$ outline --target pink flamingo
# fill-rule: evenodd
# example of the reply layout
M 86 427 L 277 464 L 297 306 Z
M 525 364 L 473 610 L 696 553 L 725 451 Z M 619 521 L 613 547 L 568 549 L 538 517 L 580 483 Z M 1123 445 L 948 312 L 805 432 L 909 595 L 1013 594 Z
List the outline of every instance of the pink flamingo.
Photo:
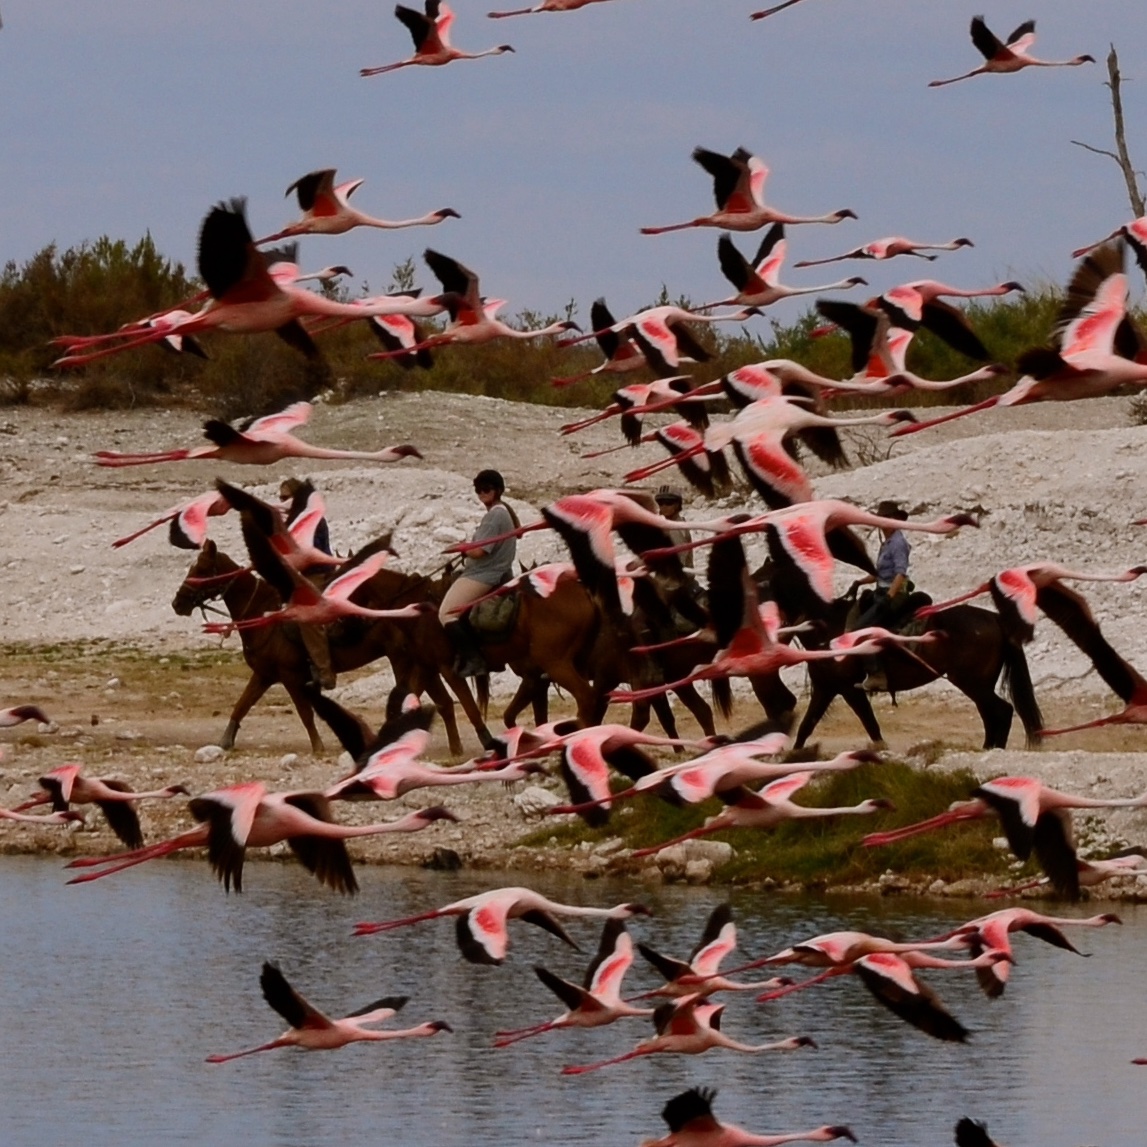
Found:
M 1044 915 L 1022 907 L 999 910 L 974 919 L 947 934 L 942 939 L 963 939 L 977 952 L 1007 954 L 1008 958 L 978 969 L 977 975 L 981 988 L 989 998 L 997 998 L 1004 992 L 1012 963 L 1011 932 L 1021 931 L 1054 946 L 1080 954 L 1063 932 L 1063 927 L 1076 926 L 1097 928 L 1112 924 L 1122 925 L 1121 917 L 1113 913 L 1105 913 L 1087 918 L 1059 917 Z
M 856 213 L 848 208 L 819 216 L 799 217 L 780 212 L 766 205 L 763 199 L 763 193 L 769 170 L 762 160 L 739 147 L 730 157 L 698 146 L 692 153 L 692 159 L 713 177 L 717 210 L 710 215 L 698 217 L 688 222 L 665 226 L 641 228 L 641 234 L 652 235 L 697 227 L 717 227 L 740 232 L 757 230 L 767 224 L 838 223 L 847 218 L 857 218 Z
M 926 251 L 952 251 L 964 247 L 975 246 L 971 240 L 963 237 L 942 243 L 919 242 L 902 237 L 887 237 L 873 241 L 837 256 L 796 262 L 792 266 L 799 268 L 821 265 L 851 259 L 885 260 L 904 255 L 910 255 L 934 261 L 938 256 L 925 254 Z
M 451 9 L 440 0 L 425 0 L 425 14 L 401 5 L 395 7 L 395 16 L 408 28 L 413 40 L 415 53 L 411 58 L 389 65 L 360 69 L 360 76 L 367 77 L 387 73 L 412 65 L 439 66 L 461 59 L 475 59 L 514 51 L 511 45 L 505 44 L 476 53 L 471 53 L 453 47 L 449 42 L 449 33 L 455 17 Z
M 1072 258 L 1079 258 L 1089 253 L 1096 248 L 1113 239 L 1123 237 L 1132 248 L 1141 266 L 1147 265 L 1147 216 L 1142 216 L 1123 225 L 1101 240 L 1073 251 Z
M 13 727 L 30 720 L 36 721 L 43 724 L 50 724 L 50 719 L 44 711 L 36 705 L 28 704 L 0 709 L 0 728 Z
M 268 792 L 262 782 L 242 782 L 191 799 L 188 807 L 198 826 L 167 840 L 125 853 L 70 861 L 68 868 L 97 868 L 101 870 L 71 878 L 70 884 L 86 883 L 190 847 L 207 847 L 208 862 L 225 889 L 241 892 L 246 849 L 268 847 L 285 841 L 307 870 L 332 890 L 352 896 L 359 889 L 345 845 L 347 839 L 397 832 L 419 832 L 437 821 L 458 819 L 446 809 L 438 807 L 412 812 L 392 822 L 349 826 L 334 823 L 328 799 L 319 792 Z
M 1147 347 L 1127 311 L 1128 281 L 1123 269 L 1125 250 L 1122 238 L 1100 246 L 1078 266 L 1069 284 L 1066 301 L 1057 320 L 1052 347 L 1033 347 L 1019 356 L 1015 369 L 1023 375 L 1009 391 L 943 416 L 896 430 L 894 436 L 913 433 L 997 406 L 1009 407 L 1042 401 L 1070 401 L 1106 395 L 1123 387 L 1147 387 Z
M 895 808 L 890 802 L 882 798 L 865 800 L 858 805 L 826 808 L 798 806 L 790 798 L 813 779 L 813 771 L 804 770 L 772 782 L 756 792 L 746 789 L 734 798 L 731 793 L 724 798 L 729 802 L 721 812 L 707 819 L 704 825 L 654 846 L 634 851 L 631 856 L 638 858 L 654 854 L 673 845 L 729 829 L 746 828 L 770 830 L 789 820 L 802 819 L 816 819 L 846 815 L 866 815 Z
M 561 426 L 562 436 L 575 433 L 613 417 L 620 416 L 622 431 L 630 445 L 638 445 L 643 437 L 640 413 L 652 402 L 658 402 L 658 410 L 667 405 L 695 425 L 707 424 L 707 414 L 700 406 L 679 401 L 692 392 L 692 381 L 685 375 L 648 382 L 631 384 L 615 391 L 610 404 L 598 414 Z
M 998 777 L 977 787 L 970 800 L 956 803 L 948 811 L 913 825 L 867 836 L 862 843 L 868 848 L 894 843 L 955 823 L 984 817 L 994 812 L 999 816 L 1011 849 L 1018 859 L 1025 861 L 1034 853 L 1057 892 L 1073 900 L 1079 898 L 1080 887 L 1071 827 L 1070 809 L 1147 807 L 1147 793 L 1135 798 L 1091 798 L 1062 792 L 1049 787 L 1036 777 Z
M 390 1019 L 405 1005 L 408 997 L 384 997 L 342 1019 L 333 1020 L 317 1009 L 290 985 L 276 964 L 264 962 L 260 978 L 260 986 L 265 1000 L 289 1025 L 287 1032 L 270 1042 L 235 1053 L 209 1055 L 205 1062 L 217 1064 L 265 1051 L 285 1047 L 296 1047 L 306 1051 L 333 1050 L 355 1042 L 392 1040 L 433 1036 L 443 1031 L 452 1032 L 451 1026 L 444 1021 L 432 1021 L 404 1030 L 379 1030 L 370 1026 Z
M 740 410 L 732 420 L 711 426 L 705 431 L 702 444 L 694 449 L 694 454 L 706 453 L 712 455 L 731 445 L 751 485 L 771 509 L 780 509 L 793 504 L 812 501 L 814 494 L 808 475 L 785 447 L 786 440 L 803 431 L 864 425 L 891 427 L 916 418 L 907 410 L 886 411 L 870 416 L 848 419 L 826 417 L 808 410 L 801 399 L 781 395 L 757 400 Z M 626 482 L 640 482 L 694 455 L 686 451 L 656 463 L 636 469 L 626 475 Z
M 1027 643 L 1033 637 L 1037 609 L 1042 610 L 1088 658 L 1102 679 L 1126 704 L 1120 713 L 1068 728 L 1042 731 L 1041 735 L 1047 736 L 1115 723 L 1147 723 L 1147 681 L 1107 643 L 1085 597 L 1063 584 L 1064 579 L 1128 583 L 1147 573 L 1147 567 L 1136 567 L 1114 574 L 1072 571 L 1054 563 L 1046 562 L 1005 570 L 973 590 L 947 602 L 926 607 L 919 612 L 919 616 L 928 616 L 944 608 L 987 592 L 991 595 L 1007 632 L 1018 642 Z
M 116 836 L 130 849 L 143 846 L 143 835 L 133 802 L 145 799 L 169 799 L 177 795 L 189 795 L 189 790 L 182 785 L 173 785 L 157 790 L 135 792 L 124 782 L 110 778 L 88 778 L 81 775 L 82 765 L 75 763 L 57 767 L 39 778 L 38 783 L 42 791 L 12 810 L 18 813 L 45 803 L 51 803 L 53 810 L 59 812 L 67 810 L 70 804 L 95 804 L 102 812 Z
M 840 931 L 816 936 L 784 949 L 770 956 L 758 959 L 737 969 L 741 972 L 763 967 L 780 966 L 793 964 L 813 968 L 830 968 L 853 963 L 865 956 L 876 953 L 897 954 L 937 950 L 955 950 L 965 948 L 963 942 L 950 937 L 942 940 L 908 941 L 893 941 L 882 937 L 859 931 Z
M 702 310 L 718 306 L 735 306 L 765 308 L 787 298 L 833 290 L 847 290 L 859 285 L 867 285 L 867 281 L 857 275 L 834 283 L 804 287 L 792 287 L 780 283 L 779 276 L 787 254 L 787 245 L 782 224 L 776 223 L 768 231 L 751 263 L 740 253 L 729 235 L 721 235 L 718 244 L 718 259 L 723 274 L 738 292 L 731 298 L 703 305 Z
M 877 952 L 862 956 L 854 961 L 837 964 L 812 979 L 757 997 L 761 1001 L 767 1001 L 844 974 L 855 973 L 880 1003 L 902 1019 L 934 1038 L 951 1042 L 966 1042 L 969 1032 L 944 1006 L 935 992 L 913 975 L 914 970 L 930 968 L 983 970 L 1011 959 L 1008 953 L 1001 951 L 986 952 L 969 961 L 960 961 L 936 957 L 915 949 L 901 953 Z
M 536 330 L 518 330 L 496 318 L 497 313 L 505 304 L 505 300 L 482 298 L 477 274 L 456 260 L 431 249 L 425 249 L 423 258 L 443 284 L 445 294 L 437 297 L 448 310 L 451 321 L 442 332 L 400 351 L 377 352 L 366 357 L 373 359 L 383 359 L 444 345 L 463 344 L 482 344 L 501 338 L 530 340 L 581 328 L 569 320 L 558 321 Z
M 712 1103 L 717 1093 L 715 1089 L 692 1088 L 667 1102 L 662 1111 L 662 1117 L 670 1129 L 669 1134 L 658 1139 L 644 1141 L 640 1147 L 774 1147 L 793 1142 L 827 1142 L 843 1138 L 856 1143 L 856 1137 L 849 1127 L 841 1125 L 826 1125 L 808 1131 L 770 1134 L 749 1132 L 738 1126 L 719 1122 L 712 1113 Z M 798 0 L 788 0 L 779 7 L 786 7 Z
M 808 1036 L 792 1037 L 766 1044 L 751 1045 L 733 1039 L 722 1032 L 719 1025 L 724 1006 L 710 1003 L 695 993 L 661 1005 L 653 1012 L 657 1035 L 640 1042 L 635 1049 L 623 1055 L 591 1064 L 562 1067 L 562 1075 L 578 1075 L 652 1054 L 701 1054 L 717 1047 L 752 1054 L 770 1051 L 795 1051 L 805 1047 L 817 1048 L 815 1041 Z
M 530 889 L 522 887 L 503 887 L 462 899 L 433 910 L 397 920 L 355 924 L 354 935 L 369 935 L 448 916 L 456 916 L 456 938 L 463 957 L 472 963 L 502 964 L 509 946 L 508 920 L 520 919 L 544 929 L 574 948 L 580 950 L 559 922 L 556 916 L 628 919 L 636 915 L 650 915 L 649 909 L 638 903 L 623 903 L 610 908 L 567 905 L 553 901 Z
M 554 975 L 541 965 L 533 968 L 539 980 L 566 1004 L 567 1011 L 553 1020 L 525 1028 L 495 1032 L 495 1047 L 502 1048 L 549 1031 L 567 1028 L 594 1028 L 611 1024 L 623 1018 L 652 1015 L 653 1009 L 636 1007 L 622 999 L 620 994 L 623 977 L 633 962 L 633 944 L 623 919 L 606 919 L 598 950 L 586 973 L 583 987 Z
M 556 387 L 563 387 L 601 373 L 629 373 L 646 368 L 649 364 L 644 353 L 628 334 L 615 330 L 616 320 L 609 310 L 604 298 L 598 298 L 591 306 L 591 325 L 594 332 L 593 336 L 605 358 L 601 364 L 591 370 L 572 375 L 552 379 L 551 384 Z
M 1080 888 L 1094 888 L 1111 879 L 1147 875 L 1147 859 L 1141 846 L 1132 846 L 1104 859 L 1085 860 L 1077 857 L 1077 868 Z M 997 899 L 1007 896 L 1016 895 L 1034 888 L 1048 886 L 1051 882 L 1046 876 L 1031 881 L 985 893 L 984 899 Z
M 188 460 L 212 460 L 254 465 L 271 465 L 288 458 L 394 462 L 406 457 L 422 458 L 421 453 L 412 445 L 400 445 L 373 452 L 334 449 L 314 446 L 298 439 L 290 432 L 309 421 L 313 408 L 309 402 L 295 402 L 280 412 L 250 421 L 238 429 L 220 420 L 208 420 L 204 425 L 204 434 L 213 445 L 146 453 L 96 452 L 97 464 L 108 468 Z
M 115 540 L 112 544 L 113 548 L 121 548 L 161 525 L 169 524 L 169 541 L 176 547 L 186 549 L 199 549 L 207 536 L 208 518 L 223 515 L 230 511 L 231 505 L 224 496 L 216 491 L 210 491 L 169 509 L 156 519 L 130 534 Z
M 532 14 L 546 12 L 564 12 L 577 10 L 594 3 L 606 2 L 603 0 L 540 0 L 540 2 L 532 7 L 505 11 L 494 11 L 487 14 L 489 18 L 497 19 L 526 14 Z
M 948 79 L 931 81 L 928 87 L 939 87 L 981 74 L 1011 74 L 1028 67 L 1054 67 L 1075 66 L 1095 62 L 1094 57 L 1086 54 L 1062 61 L 1046 61 L 1037 59 L 1027 54 L 1035 40 L 1035 20 L 1029 20 L 1018 26 L 1009 36 L 1006 42 L 1002 42 L 988 29 L 982 16 L 976 16 L 971 19 L 970 33 L 974 45 L 984 58 L 984 64 L 964 74 Z
M 75 822 L 82 822 L 84 818 L 81 814 L 70 811 L 56 812 L 44 815 L 31 815 L 8 809 L 0 808 L 0 820 L 37 825 L 64 825 Z
M 871 565 L 862 543 L 849 529 L 854 526 L 914 530 L 946 536 L 965 526 L 978 527 L 978 520 L 969 514 L 954 514 L 928 522 L 901 521 L 876 515 L 841 500 L 823 499 L 799 504 L 754 517 L 743 516 L 739 523 L 728 519 L 724 531 L 718 531 L 716 538 L 691 543 L 690 548 L 752 532 L 768 531 L 772 557 L 803 576 L 812 592 L 825 604 L 833 600 L 834 557 L 849 554 L 844 560 L 868 572 Z M 644 556 L 656 559 L 662 551 L 651 550 Z M 831 547 L 828 538 L 829 534 L 834 534 Z
M 199 240 L 198 269 L 211 297 L 200 310 L 186 319 L 165 321 L 146 328 L 134 323 L 113 333 L 93 336 L 61 336 L 51 341 L 67 352 L 52 365 L 59 367 L 83 365 L 104 357 L 167 339 L 170 335 L 187 336 L 215 331 L 246 334 L 272 331 L 311 360 L 320 357 L 318 349 L 300 321 L 303 317 L 365 319 L 374 313 L 394 313 L 395 307 L 390 301 L 371 305 L 343 303 L 298 286 L 298 276 L 293 272 L 277 278 L 271 272 L 263 255 L 257 250 L 245 217 L 245 199 L 237 198 L 212 208 L 202 224 Z
M 440 209 L 417 218 L 395 221 L 388 221 L 365 214 L 352 207 L 349 199 L 365 180 L 359 179 L 335 185 L 336 169 L 324 169 L 311 172 L 295 181 L 287 188 L 286 195 L 294 191 L 303 214 L 299 220 L 288 225 L 282 230 L 256 242 L 262 244 L 292 236 L 308 234 L 342 234 L 356 227 L 362 226 L 385 229 L 395 229 L 439 224 L 447 218 L 460 218 L 458 212 L 451 208 Z
M 272 581 L 286 602 L 283 607 L 270 613 L 237 621 L 213 622 L 204 625 L 204 633 L 227 635 L 236 630 L 256 629 L 287 622 L 323 625 L 350 616 L 373 618 L 406 619 L 418 618 L 430 612 L 433 607 L 423 602 L 392 610 L 379 610 L 360 605 L 350 599 L 353 593 L 380 570 L 390 555 L 386 549 L 372 554 L 333 580 L 321 592 L 304 576 L 283 562 L 266 541 L 267 552 L 256 559 L 256 567 L 261 573 L 268 571 L 272 562 L 277 562 L 282 575 Z M 248 538 L 251 547 L 256 539 Z
M 659 988 L 641 994 L 637 999 L 656 997 L 680 998 L 689 995 L 707 997 L 718 991 L 756 991 L 778 987 L 791 981 L 786 977 L 775 977 L 759 983 L 749 983 L 734 981 L 719 973 L 720 963 L 737 948 L 737 934 L 730 905 L 723 904 L 714 909 L 709 917 L 699 942 L 686 961 L 666 956 L 644 944 L 638 944 L 638 951 L 667 981 Z

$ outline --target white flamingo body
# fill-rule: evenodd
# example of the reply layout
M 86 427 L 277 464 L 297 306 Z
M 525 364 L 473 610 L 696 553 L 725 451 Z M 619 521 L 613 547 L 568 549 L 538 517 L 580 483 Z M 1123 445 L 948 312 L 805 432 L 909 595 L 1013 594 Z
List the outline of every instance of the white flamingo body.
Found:
M 982 16 L 972 18 L 970 32 L 974 45 L 986 59 L 982 65 L 964 74 L 948 79 L 931 81 L 928 87 L 940 87 L 982 74 L 1013 74 L 1027 67 L 1072 67 L 1095 62 L 1093 57 L 1085 54 L 1061 61 L 1046 61 L 1035 58 L 1029 54 L 1035 40 L 1035 20 L 1025 21 L 1010 34 L 1006 42 L 1000 41 L 986 26 Z
M 455 17 L 448 5 L 440 0 L 425 0 L 424 13 L 398 4 L 394 14 L 408 29 L 414 42 L 415 54 L 408 59 L 384 66 L 360 69 L 360 76 L 367 77 L 386 73 L 410 66 L 441 66 L 461 59 L 476 59 L 515 51 L 510 45 L 501 45 L 473 54 L 450 45 L 449 35 Z

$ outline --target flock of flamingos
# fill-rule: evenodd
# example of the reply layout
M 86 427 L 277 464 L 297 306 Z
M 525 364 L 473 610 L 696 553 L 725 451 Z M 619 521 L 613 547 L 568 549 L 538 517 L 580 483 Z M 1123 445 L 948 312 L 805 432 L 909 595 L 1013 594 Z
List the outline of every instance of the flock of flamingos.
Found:
M 197 354 L 202 334 L 275 332 L 306 356 L 320 355 L 314 335 L 344 322 L 370 321 L 389 357 L 416 369 L 439 347 L 508 338 L 595 339 L 604 357 L 593 373 L 654 376 L 619 388 L 608 408 L 565 432 L 616 416 L 630 445 L 657 441 L 669 455 L 626 476 L 637 483 L 671 467 L 705 495 L 728 485 L 732 455 L 766 508 L 684 523 L 710 546 L 711 655 L 687 680 L 768 674 L 805 661 L 870 655 L 928 640 L 873 627 L 849 632 L 821 650 L 792 644 L 802 627 L 756 596 L 740 538 L 763 533 L 774 559 L 811 605 L 831 603 L 838 560 L 872 569 L 854 526 L 948 533 L 979 524 L 967 513 L 904 523 L 817 496 L 792 447 L 797 438 L 830 462 L 842 460 L 839 429 L 871 422 L 902 436 L 994 406 L 1087 398 L 1147 384 L 1147 345 L 1128 311 L 1127 249 L 1147 268 L 1147 219 L 1134 220 L 1082 251 L 1048 344 L 1028 350 L 1012 368 L 996 364 L 954 299 L 1023 291 L 1015 281 L 967 290 L 930 279 L 911 281 L 860 303 L 817 300 L 827 327 L 852 338 L 854 376 L 822 378 L 795 361 L 767 360 L 701 386 L 681 368 L 709 358 L 696 333 L 702 324 L 742 320 L 789 296 L 867 286 L 860 276 L 815 287 L 785 286 L 786 226 L 854 220 L 852 210 L 797 217 L 766 204 L 766 164 L 743 148 L 727 155 L 697 147 L 692 159 L 713 179 L 716 210 L 645 234 L 699 227 L 767 234 L 751 260 L 723 233 L 717 255 L 734 293 L 694 311 L 662 305 L 617 320 L 598 299 L 588 333 L 567 322 L 522 332 L 496 318 L 505 301 L 482 295 L 477 274 L 434 249 L 424 256 L 442 291 L 340 302 L 300 285 L 343 269 L 303 274 L 293 248 L 266 245 L 305 235 L 440 224 L 458 213 L 447 207 L 413 220 L 386 221 L 359 212 L 350 201 L 361 180 L 336 185 L 334 169 L 312 172 L 292 184 L 302 215 L 279 233 L 255 240 L 240 199 L 212 208 L 199 233 L 200 296 L 110 333 L 60 337 L 58 367 L 76 366 L 155 343 Z M 202 848 L 224 888 L 241 892 L 246 851 L 285 842 L 320 883 L 347 895 L 357 890 L 346 841 L 368 835 L 429 830 L 456 814 L 435 805 L 386 822 L 350 825 L 335 819 L 336 801 L 386 801 L 420 788 L 522 780 L 556 754 L 571 800 L 550 810 L 601 823 L 621 800 L 655 797 L 686 805 L 718 797 L 725 808 L 687 838 L 748 826 L 768 830 L 790 819 L 878 814 L 888 803 L 873 799 L 845 808 L 804 807 L 793 798 L 816 777 L 880 759 L 867 752 L 844 753 L 829 761 L 788 762 L 786 735 L 758 725 L 735 737 L 676 743 L 611 723 L 585 727 L 572 719 L 506 733 L 482 756 L 454 768 L 426 762 L 433 712 L 412 699 L 377 731 L 320 693 L 315 706 L 355 756 L 355 769 L 322 792 L 274 792 L 252 779 L 189 799 L 194 826 L 168 840 L 145 845 L 135 803 L 190 795 L 181 785 L 146 793 L 63 764 L 40 777 L 39 790 L 0 818 L 43 825 L 78 819 L 72 806 L 96 804 L 128 851 L 72 861 L 73 883 L 86 883 L 186 848 Z M 1114 914 L 1064 918 L 1014 906 L 969 920 L 942 936 L 898 943 L 858 931 L 818 935 L 723 974 L 738 937 L 728 906 L 717 907 L 688 957 L 667 956 L 631 938 L 626 921 L 650 913 L 639 902 L 600 907 L 559 904 L 527 888 L 504 886 L 403 919 L 358 924 L 363 937 L 451 916 L 464 960 L 501 965 L 508 952 L 512 920 L 534 924 L 576 948 L 560 917 L 604 919 L 600 945 L 580 984 L 535 969 L 566 1010 L 553 1019 L 494 1035 L 497 1048 L 568 1027 L 595 1028 L 633 1017 L 651 1020 L 656 1030 L 623 1055 L 563 1069 L 573 1076 L 653 1054 L 795 1051 L 815 1044 L 803 1034 L 760 1046 L 742 1043 L 723 1032 L 718 992 L 753 992 L 762 1003 L 852 972 L 879 1003 L 929 1038 L 962 1043 L 970 1033 L 918 972 L 970 969 L 987 995 L 998 998 L 1007 986 L 1017 931 L 1075 953 L 1068 929 L 1121 923 Z M 221 482 L 115 543 L 123 545 L 164 523 L 183 547 L 203 546 L 213 517 L 238 509 L 256 568 L 285 589 L 282 607 L 246 624 L 325 624 L 353 614 L 416 620 L 431 606 L 372 611 L 353 597 L 389 556 L 384 548 L 334 560 L 314 546 L 324 506 L 314 491 L 292 519 Z M 551 528 L 568 544 L 571 561 L 531 572 L 520 592 L 546 595 L 563 578 L 577 578 L 611 618 L 626 609 L 625 581 L 649 573 L 681 578 L 680 553 L 648 496 L 625 488 L 561 496 L 515 534 Z M 1147 874 L 1147 860 L 1137 853 L 1086 862 L 1074 853 L 1071 810 L 1147 806 L 1147 797 L 1101 800 L 1053 790 L 1034 777 L 1004 776 L 981 784 L 962 802 L 922 823 L 870 834 L 863 843 L 874 848 L 963 821 L 996 816 L 1016 857 L 1037 859 L 1053 894 L 1070 899 L 1110 878 Z M 990 594 L 1007 631 L 1029 641 L 1042 612 L 1082 649 L 1124 708 L 1089 724 L 1147 723 L 1147 681 L 1109 645 L 1073 581 L 1132 581 L 1147 570 L 1073 571 L 1047 561 L 988 574 L 961 597 L 929 607 L 933 615 L 975 595 Z M 103 467 L 216 460 L 266 466 L 287 458 L 393 461 L 422 455 L 408 443 L 369 452 L 319 448 L 295 437 L 311 407 L 299 403 L 241 426 L 207 422 L 207 443 L 156 453 L 97 452 Z M 215 1064 L 280 1047 L 327 1051 L 354 1042 L 437 1036 L 452 1029 L 438 1018 L 403 1029 L 385 1026 L 407 1000 L 384 997 L 338 1020 L 314 1008 L 269 961 L 259 977 L 264 998 L 289 1026 L 277 1039 L 208 1060 Z M 709 1147 L 856 1139 L 849 1126 L 829 1124 L 800 1133 L 758 1134 L 718 1121 L 711 1090 L 695 1086 L 664 1104 L 668 1133 L 645 1147 Z M 1019 380 L 1002 394 L 927 423 L 900 409 L 851 420 L 828 413 L 837 394 L 903 395 L 1001 376 L 1014 369 Z M 395 9 L 414 39 L 414 56 L 361 74 L 501 54 L 509 44 L 471 54 L 449 45 L 453 13 L 439 0 L 426 0 L 425 11 Z M 1032 58 L 1033 20 L 1000 41 L 977 16 L 970 34 L 985 63 L 936 87 L 981 74 L 1087 63 L 1091 56 L 1048 62 Z M 982 366 L 954 380 L 923 379 L 907 366 L 908 346 L 922 327 Z M 838 260 L 928 259 L 972 244 L 965 238 L 926 243 L 890 236 L 850 248 Z M 627 998 L 622 981 L 638 952 L 664 982 Z M 735 973 L 794 965 L 816 971 L 810 979 L 737 980 Z M 991 1147 L 984 1124 L 963 1118 L 954 1132 L 961 1147 Z M 661 767 L 645 748 L 687 744 L 701 755 Z M 489 16 L 569 11 L 606 0 L 544 0 L 534 7 Z M 34 705 L 0 711 L 0 727 L 48 717 Z M 613 694 L 616 701 L 645 699 L 681 682 Z M 646 432 L 644 419 L 669 410 L 677 419 Z M 304 574 L 320 564 L 334 575 L 324 586 Z M 710 416 L 718 399 L 736 408 L 725 421 Z M 752 16 L 761 20 L 801 1 L 789 0 Z M 616 549 L 616 534 L 641 561 L 631 562 Z

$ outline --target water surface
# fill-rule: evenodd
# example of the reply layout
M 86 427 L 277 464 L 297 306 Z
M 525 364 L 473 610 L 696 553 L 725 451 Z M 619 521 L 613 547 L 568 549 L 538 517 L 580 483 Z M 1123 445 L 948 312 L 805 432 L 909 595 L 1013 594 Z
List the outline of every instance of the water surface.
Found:
M 766 1006 L 729 994 L 723 1028 L 736 1038 L 758 1043 L 792 1034 L 812 1034 L 821 1050 L 751 1056 L 719 1051 L 696 1057 L 655 1056 L 582 1077 L 560 1077 L 560 1066 L 621 1054 L 649 1032 L 640 1019 L 589 1032 L 555 1032 L 499 1052 L 490 1048 L 491 1032 L 550 1019 L 564 1009 L 530 971 L 534 962 L 579 981 L 587 959 L 536 928 L 513 924 L 511 955 L 502 968 L 475 967 L 460 960 L 450 919 L 368 938 L 351 938 L 353 922 L 411 914 L 519 878 L 360 868 L 363 892 L 354 902 L 332 895 L 292 865 L 251 865 L 244 895 L 227 897 L 199 862 L 153 864 L 85 887 L 69 887 L 58 860 L 0 857 L 0 1143 L 12 1147 L 232 1144 L 244 1147 L 310 1147 L 378 1143 L 441 1147 L 540 1143 L 626 1145 L 664 1134 L 659 1108 L 678 1091 L 699 1085 L 719 1087 L 718 1115 L 761 1132 L 846 1122 L 873 1147 L 948 1145 L 956 1118 L 971 1113 L 1010 1147 L 1143 1147 L 1147 1072 L 1127 1061 L 1147 1053 L 1147 999 L 1143 987 L 1147 910 L 1121 907 L 1126 926 L 1074 932 L 1086 960 L 1020 936 L 1011 984 L 1002 1000 L 985 1000 L 968 973 L 932 973 L 930 982 L 974 1036 L 965 1047 L 933 1041 L 882 1010 L 852 976 Z M 418 1041 L 357 1045 L 322 1055 L 285 1049 L 214 1067 L 203 1059 L 274 1038 L 285 1026 L 259 996 L 258 975 L 263 959 L 277 960 L 293 984 L 325 1012 L 340 1016 L 382 995 L 409 994 L 401 1026 L 442 1017 L 457 1031 Z M 896 900 L 800 900 L 741 892 L 733 900 L 746 959 L 820 932 L 846 927 L 916 936 L 940 931 L 979 911 L 970 901 L 922 905 Z M 632 883 L 546 877 L 533 885 L 558 900 L 599 904 L 643 898 L 657 915 L 631 923 L 634 936 L 673 956 L 686 956 L 722 893 L 708 889 L 638 889 Z M 597 923 L 575 919 L 569 928 L 588 954 L 596 945 Z M 626 983 L 632 993 L 657 981 L 639 957 Z

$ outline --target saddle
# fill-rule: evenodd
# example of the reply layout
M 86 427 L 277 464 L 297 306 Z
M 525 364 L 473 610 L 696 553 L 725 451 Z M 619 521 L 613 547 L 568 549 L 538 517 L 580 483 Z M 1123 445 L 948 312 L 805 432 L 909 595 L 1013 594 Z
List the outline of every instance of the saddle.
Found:
M 520 594 L 516 590 L 482 602 L 470 609 L 466 615 L 470 628 L 480 643 L 496 643 L 508 638 L 516 626 L 520 603 Z
M 927 619 L 918 618 L 914 615 L 925 606 L 932 604 L 933 600 L 929 594 L 914 589 L 902 596 L 891 613 L 883 622 L 885 628 L 902 636 L 918 636 L 924 633 L 927 626 Z M 850 631 L 856 628 L 859 619 L 872 603 L 873 595 L 871 591 L 864 591 L 852 605 L 847 616 L 845 630 Z

